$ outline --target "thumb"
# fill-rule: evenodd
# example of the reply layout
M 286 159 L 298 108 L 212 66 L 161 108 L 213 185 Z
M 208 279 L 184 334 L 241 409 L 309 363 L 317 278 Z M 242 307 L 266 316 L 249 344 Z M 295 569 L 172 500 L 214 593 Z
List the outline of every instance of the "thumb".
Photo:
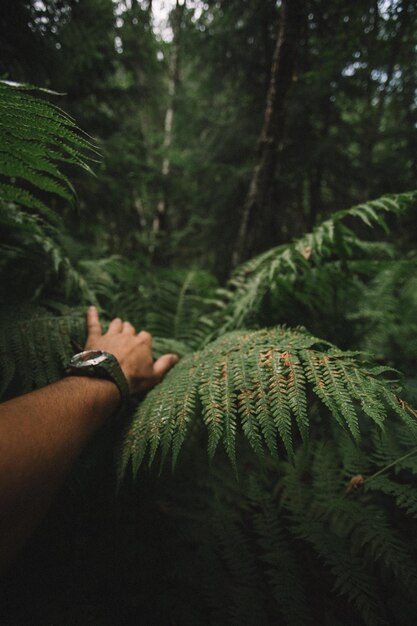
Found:
M 155 361 L 153 368 L 153 373 L 156 378 L 160 379 L 176 364 L 178 360 L 178 356 L 174 354 L 165 354 Z
M 97 309 L 93 306 L 89 306 L 87 313 L 87 321 L 88 339 L 95 339 L 101 336 L 102 332 L 101 326 Z

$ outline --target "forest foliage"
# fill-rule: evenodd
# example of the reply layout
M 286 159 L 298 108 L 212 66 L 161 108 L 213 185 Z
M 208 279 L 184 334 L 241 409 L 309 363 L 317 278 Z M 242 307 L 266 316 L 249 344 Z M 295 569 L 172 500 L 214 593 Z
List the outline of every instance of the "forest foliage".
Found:
M 297 3 L 297 11 L 285 14 L 286 3 L 229 0 L 172 3 L 169 37 L 159 35 L 153 2 L 113 2 L 106 0 L 11 2 L 9 16 L 0 22 L 2 69 L 0 88 L 0 263 L 1 285 L 0 336 L 1 396 L 4 400 L 59 379 L 70 356 L 85 343 L 85 307 L 93 302 L 107 321 L 117 315 L 153 333 L 155 356 L 171 350 L 181 357 L 173 371 L 141 401 L 135 400 L 122 425 L 110 425 L 83 455 L 55 508 L 6 583 L 4 619 L 23 624 L 30 606 L 32 621 L 89 624 L 137 623 L 170 624 L 413 624 L 416 612 L 417 420 L 416 345 L 416 114 L 416 8 L 409 0 L 343 5 L 338 0 Z M 274 61 L 286 19 L 297 37 L 290 68 Z M 290 70 L 279 112 L 266 123 L 274 66 L 277 81 Z M 242 224 L 256 172 L 266 165 L 273 168 L 262 180 L 265 187 Z M 242 261 L 234 268 L 234 253 L 245 230 Z M 274 134 L 273 150 L 265 156 L 263 131 Z M 30 574 L 36 561 L 45 569 L 37 582 Z M 51 548 L 66 555 L 65 567 Z M 104 598 L 106 585 L 115 591 Z

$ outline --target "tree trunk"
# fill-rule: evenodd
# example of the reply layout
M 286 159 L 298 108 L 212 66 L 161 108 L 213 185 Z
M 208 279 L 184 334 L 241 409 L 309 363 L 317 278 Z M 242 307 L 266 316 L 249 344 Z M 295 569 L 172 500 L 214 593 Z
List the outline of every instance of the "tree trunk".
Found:
M 168 102 L 166 111 L 164 124 L 163 157 L 161 173 L 162 174 L 161 193 L 156 210 L 152 225 L 151 246 L 150 253 L 154 255 L 157 240 L 161 233 L 164 229 L 168 198 L 168 182 L 171 166 L 169 152 L 172 142 L 172 138 L 174 115 L 174 110 L 176 94 L 179 77 L 179 43 L 181 26 L 185 3 L 181 6 L 177 0 L 173 15 L 172 24 L 173 34 L 173 38 L 169 62 L 168 97 Z
M 238 235 L 232 258 L 232 267 L 238 265 L 242 259 L 247 241 L 250 222 L 256 212 L 262 209 L 271 190 L 276 164 L 278 147 L 283 140 L 285 116 L 285 106 L 288 92 L 291 85 L 293 75 L 299 20 L 299 6 L 300 0 L 282 0 L 279 28 L 273 58 L 262 131 L 260 135 L 258 146 L 259 152 L 258 161 L 253 171 L 249 189 L 243 207 Z
M 365 181 L 363 192 L 364 198 L 367 199 L 373 194 L 369 183 L 372 179 L 372 170 L 374 158 L 374 151 L 380 131 L 389 89 L 394 75 L 395 66 L 400 53 L 406 31 L 409 24 L 408 15 L 408 11 L 410 4 L 410 0 L 403 0 L 401 3 L 402 10 L 399 14 L 397 29 L 391 43 L 390 57 L 388 62 L 385 80 L 379 87 L 379 92 L 375 93 L 370 74 L 368 77 L 368 86 L 367 93 L 370 116 L 367 127 L 363 147 L 363 168 L 365 175 Z M 379 18 L 379 12 L 378 3 L 375 3 L 375 16 L 374 28 L 378 28 Z M 376 104 L 372 105 L 376 99 Z

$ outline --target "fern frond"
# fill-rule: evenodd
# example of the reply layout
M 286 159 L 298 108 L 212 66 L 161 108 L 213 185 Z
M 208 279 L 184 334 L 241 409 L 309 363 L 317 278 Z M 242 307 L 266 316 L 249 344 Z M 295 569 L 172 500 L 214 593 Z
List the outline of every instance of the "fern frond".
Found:
M 404 258 L 396 259 L 384 265 L 374 275 L 371 282 L 367 281 L 358 292 L 358 309 L 350 314 L 350 318 L 358 324 L 363 337 L 362 342 L 364 349 L 371 351 L 381 359 L 394 365 L 404 371 L 404 364 L 412 360 L 417 351 L 417 325 L 415 313 L 417 305 L 417 257 L 414 252 Z
M 392 572 L 393 576 L 406 582 L 410 593 L 417 593 L 417 576 L 407 546 L 390 524 L 387 516 L 378 506 L 369 504 L 365 508 L 361 502 L 352 502 L 345 499 L 334 506 L 334 512 L 332 520 L 333 525 L 344 535 L 349 535 L 351 544 L 358 555 L 369 552 L 369 556 Z
M 80 261 L 78 265 L 79 271 L 94 294 L 100 306 L 107 314 L 109 318 L 120 317 L 131 322 L 136 327 L 137 331 L 146 328 L 146 318 L 152 301 L 150 280 L 147 271 L 144 271 L 139 263 L 130 262 L 118 256 L 114 255 L 106 258 Z M 185 349 L 181 349 L 180 354 L 182 355 Z M 170 337 L 171 342 L 174 337 Z
M 72 202 L 74 197 L 73 189 L 65 175 L 61 173 L 55 163 L 60 160 L 80 166 L 91 171 L 87 163 L 96 153 L 93 143 L 82 134 L 69 116 L 50 103 L 35 97 L 27 92 L 32 88 L 22 85 L 0 81 L 0 178 L 0 200 L 7 204 L 12 203 L 19 205 L 22 209 L 38 212 L 50 220 L 51 213 L 40 198 L 36 197 L 35 192 L 39 190 L 57 195 L 67 202 Z M 18 181 L 11 185 L 10 179 Z
M 351 477 L 357 475 L 371 475 L 373 470 L 373 465 L 370 454 L 363 447 L 359 447 L 348 434 L 341 433 L 337 441 L 338 450 L 346 476 Z M 387 424 L 384 430 L 377 428 L 373 432 L 377 437 L 384 436 L 389 429 L 389 425 Z
M 219 369 L 218 366 L 215 370 L 213 367 L 214 377 L 206 368 L 205 372 L 208 376 L 204 378 L 204 372 L 201 378 L 203 385 L 200 391 L 199 396 L 203 406 L 202 416 L 208 432 L 208 456 L 212 458 L 223 433 L 223 412 L 222 407 L 223 403 L 222 386 L 218 379 Z M 226 446 L 230 456 L 231 450 L 231 445 L 230 441 L 226 441 Z M 232 459 L 234 460 L 234 449 Z
M 61 236 L 57 229 L 46 222 L 38 216 L 27 214 L 15 206 L 11 206 L 4 212 L 0 211 L 0 225 L 2 232 L 0 267 L 0 271 L 3 277 L 3 287 L 0 297 L 0 301 L 9 302 L 27 302 L 39 299 L 46 294 L 51 298 L 64 300 L 68 302 L 96 303 L 95 296 L 82 276 L 71 263 L 61 242 Z
M 414 518 L 417 518 L 417 495 L 415 487 L 409 484 L 401 484 L 385 476 L 381 475 L 370 481 L 365 483 L 365 490 L 379 492 L 394 498 L 396 504 L 400 509 L 404 509 L 407 514 Z
M 231 587 L 229 599 L 229 618 L 231 624 L 254 623 L 255 619 L 265 623 L 262 596 L 259 592 L 260 582 L 256 564 L 256 557 L 248 544 L 245 530 L 240 523 L 239 517 L 234 514 L 230 507 L 217 507 L 211 521 L 213 525 L 214 535 L 229 577 L 234 583 Z
M 311 612 L 307 610 L 308 604 L 307 595 L 303 575 L 291 537 L 286 530 L 278 513 L 276 504 L 268 491 L 257 484 L 252 479 L 248 492 L 248 497 L 253 507 L 252 515 L 253 525 L 256 535 L 256 542 L 260 549 L 259 557 L 266 569 L 265 571 L 268 583 L 272 586 L 272 594 L 285 619 L 285 624 L 296 626 L 300 624 L 308 625 L 313 623 Z
M 293 467 L 287 465 L 284 480 L 285 490 L 285 506 L 291 518 L 290 529 L 294 536 L 310 545 L 316 558 L 322 561 L 331 578 L 332 592 L 346 598 L 359 614 L 364 623 L 376 626 L 380 624 L 389 624 L 388 617 L 380 597 L 378 580 L 372 565 L 373 557 L 364 557 L 363 540 L 355 532 L 362 532 L 361 521 L 356 518 L 358 507 L 362 509 L 362 515 L 369 518 L 368 526 L 372 525 L 373 519 L 367 502 L 359 504 L 341 496 L 342 478 L 340 460 L 333 442 L 323 444 L 315 444 L 309 449 L 299 451 Z M 394 539 L 392 548 L 386 548 L 392 558 L 402 560 L 402 551 L 394 558 L 397 547 Z M 373 540 L 373 534 L 369 527 L 364 533 L 365 541 Z M 391 531 L 387 526 L 380 533 L 390 535 Z
M 235 391 L 237 400 L 235 405 L 241 420 L 242 429 L 252 447 L 258 454 L 262 454 L 262 442 L 260 425 L 256 417 L 255 395 L 256 391 L 252 376 L 250 374 L 250 362 L 246 363 L 246 354 L 238 353 L 232 353 L 231 358 L 231 368 L 232 374 L 231 389 Z M 225 437 L 224 443 L 230 445 Z M 259 355 L 255 354 L 255 358 Z M 251 352 L 249 347 L 249 353 Z
M 338 359 L 332 360 L 327 354 L 321 358 L 318 357 L 317 362 L 322 371 L 323 379 L 325 386 L 332 397 L 336 399 L 336 402 L 345 421 L 347 426 L 356 440 L 360 438 L 358 422 L 358 417 L 350 394 L 347 385 L 352 387 L 351 378 L 346 366 L 343 370 L 339 367 Z M 379 419 L 375 413 L 375 419 Z
M 259 357 L 254 364 L 254 371 L 256 371 L 254 397 L 256 418 L 259 423 L 266 445 L 273 456 L 277 456 L 277 432 L 281 435 L 288 453 L 291 453 L 291 446 L 287 445 L 286 432 L 285 427 L 281 433 L 278 427 L 278 422 L 281 423 L 279 411 L 273 409 L 274 401 L 274 395 L 270 386 L 270 382 L 268 374 L 268 370 L 265 369 L 264 360 L 270 357 L 260 352 Z M 290 420 L 288 415 L 286 421 L 284 418 L 284 424 Z M 279 407 L 279 402 L 276 402 L 274 406 Z
M 184 371 L 183 378 L 178 380 L 178 396 L 179 404 L 176 408 L 175 417 L 173 420 L 172 435 L 172 462 L 174 468 L 181 448 L 187 433 L 188 426 L 192 421 L 197 409 L 198 395 L 196 386 L 190 385 L 189 372 Z
M 386 228 L 385 214 L 390 213 L 398 214 L 415 205 L 417 196 L 415 192 L 386 196 L 334 214 L 308 234 L 288 245 L 280 245 L 246 262 L 237 268 L 228 285 L 229 294 L 228 303 L 219 318 L 223 321 L 219 325 L 218 334 L 241 327 L 253 318 L 259 310 L 264 296 L 276 287 L 280 288 L 284 284 L 290 284 L 306 272 L 327 263 L 333 263 L 338 259 L 344 262 L 363 256 L 364 243 L 345 222 L 356 219 L 371 227 L 376 226 Z
M 194 349 L 201 347 L 207 336 L 212 330 L 209 314 L 217 305 L 213 297 L 216 284 L 215 278 L 207 272 L 197 271 L 187 271 L 172 270 L 157 273 L 153 278 L 153 282 L 150 286 L 150 300 L 152 304 L 146 316 L 146 327 L 154 336 L 174 339 Z
M 65 316 L 56 318 L 43 309 L 29 306 L 27 307 L 1 307 L 0 312 L 1 317 L 0 326 L 0 370 L 6 374 L 3 380 L 2 397 L 10 397 L 28 392 L 60 379 L 70 358 L 75 353 L 74 341 L 81 346 L 85 344 L 86 332 L 84 316 L 69 314 Z
M 334 581 L 334 586 L 332 591 L 345 597 L 356 609 L 363 621 L 368 626 L 389 625 L 387 615 L 383 615 L 379 601 L 378 587 L 375 579 L 365 565 L 363 560 L 358 556 L 353 555 L 347 547 L 343 545 L 337 535 L 332 534 L 319 522 L 309 519 L 308 522 L 300 523 L 297 529 L 297 536 L 312 545 L 318 557 L 324 561 L 325 565 L 329 570 Z
M 129 448 L 135 469 L 140 466 L 149 444 L 152 460 L 159 446 L 165 456 L 175 434 L 175 461 L 190 422 L 200 416 L 207 428 L 209 457 L 213 457 L 220 440 L 233 464 L 235 457 L 235 441 L 239 427 L 255 452 L 260 456 L 268 449 L 273 452 L 283 443 L 289 457 L 293 454 L 296 426 L 302 439 L 307 440 L 313 407 L 308 394 L 314 394 L 327 408 L 340 427 L 358 441 L 361 435 L 359 416 L 380 427 L 387 421 L 388 410 L 399 416 L 412 437 L 417 433 L 417 420 L 412 408 L 396 398 L 389 381 L 382 379 L 355 353 L 345 353 L 303 331 L 293 331 L 279 327 L 274 329 L 251 332 L 235 331 L 210 344 L 203 350 L 183 358 L 158 387 L 150 392 L 133 417 L 130 434 L 124 445 L 122 466 L 127 465 L 125 448 Z M 194 408 L 184 413 L 182 399 L 186 388 L 192 399 L 189 404 Z
M 52 284 L 59 285 L 58 289 L 46 294 L 50 298 L 72 299 L 79 302 L 95 302 L 94 296 L 81 276 L 72 265 L 62 245 L 62 224 L 56 213 L 49 208 L 45 199 L 46 194 L 56 196 L 66 203 L 74 202 L 74 190 L 67 177 L 61 172 L 57 163 L 64 162 L 90 169 L 86 162 L 96 154 L 93 143 L 77 127 L 74 121 L 66 114 L 55 106 L 28 93 L 33 87 L 0 80 L 0 224 L 2 231 L 1 258 L 1 273 L 5 277 L 9 301 L 26 302 L 40 298 Z
M 293 449 L 292 424 L 285 380 L 282 371 L 281 354 L 276 355 L 274 350 L 269 350 L 260 354 L 261 360 L 262 371 L 269 380 L 268 386 L 269 390 L 268 399 L 270 403 L 270 410 L 272 414 L 277 432 L 281 438 L 288 456 L 292 457 Z

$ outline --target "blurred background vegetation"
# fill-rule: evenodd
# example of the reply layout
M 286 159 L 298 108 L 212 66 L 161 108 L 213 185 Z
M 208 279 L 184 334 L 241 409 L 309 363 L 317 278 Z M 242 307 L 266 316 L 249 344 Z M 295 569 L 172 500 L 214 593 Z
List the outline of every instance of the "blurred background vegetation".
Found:
M 279 24 L 279 3 L 275 0 L 231 0 L 172 2 L 93 0 L 3 0 L 0 22 L 0 72 L 2 77 L 46 87 L 67 94 L 53 101 L 74 116 L 80 126 L 98 141 L 104 159 L 95 167 L 96 179 L 77 174 L 72 178 L 80 200 L 76 214 L 62 207 L 77 256 L 121 254 L 132 259 L 145 258 L 158 266 L 202 266 L 224 280 L 229 274 L 251 176 L 258 159 L 260 134 Z M 299 235 L 332 212 L 386 193 L 413 190 L 417 171 L 416 46 L 416 5 L 409 0 L 344 3 L 336 0 L 306 0 L 298 8 L 296 37 L 291 50 L 291 84 L 286 95 L 285 125 L 279 133 L 274 173 L 262 206 L 252 216 L 243 259 Z M 401 228 L 403 243 L 414 243 L 415 222 Z M 171 137 L 167 138 L 166 114 L 172 109 Z

